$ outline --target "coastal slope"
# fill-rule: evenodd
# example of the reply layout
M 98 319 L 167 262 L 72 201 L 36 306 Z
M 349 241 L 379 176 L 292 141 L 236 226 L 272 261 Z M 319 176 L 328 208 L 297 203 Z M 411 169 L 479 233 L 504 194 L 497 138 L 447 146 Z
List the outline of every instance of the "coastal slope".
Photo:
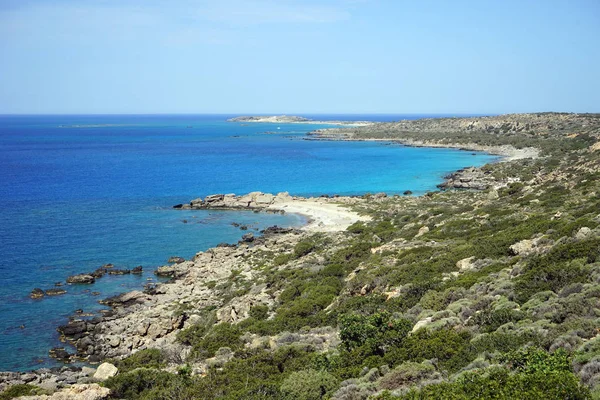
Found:
M 65 358 L 97 362 L 111 360 L 119 373 L 103 382 L 115 398 L 233 398 L 312 398 L 314 387 L 319 389 L 315 398 L 350 399 L 489 398 L 501 391 L 504 398 L 588 399 L 600 395 L 600 338 L 598 331 L 600 300 L 600 139 L 595 115 L 550 114 L 531 132 L 527 131 L 471 132 L 450 126 L 468 126 L 474 120 L 421 122 L 432 126 L 427 132 L 384 128 L 388 125 L 374 125 L 368 133 L 359 128 L 351 139 L 415 139 L 457 147 L 474 142 L 484 146 L 511 146 L 516 149 L 536 148 L 539 157 L 515 159 L 466 170 L 448 177 L 449 189 L 420 196 L 367 195 L 347 198 L 290 199 L 286 194 L 271 195 L 257 192 L 242 196 L 216 194 L 182 204 L 176 208 L 224 208 L 313 213 L 329 210 L 313 230 L 269 228 L 259 237 L 247 234 L 236 244 L 225 244 L 158 268 L 155 274 L 172 279 L 168 282 L 105 300 L 111 311 L 90 320 L 75 316 L 58 331 L 76 350 Z M 43 386 L 58 376 L 47 371 L 3 376 L 4 385 L 26 383 Z M 77 372 L 78 383 L 90 383 Z M 516 117 L 504 116 L 492 121 L 510 120 Z

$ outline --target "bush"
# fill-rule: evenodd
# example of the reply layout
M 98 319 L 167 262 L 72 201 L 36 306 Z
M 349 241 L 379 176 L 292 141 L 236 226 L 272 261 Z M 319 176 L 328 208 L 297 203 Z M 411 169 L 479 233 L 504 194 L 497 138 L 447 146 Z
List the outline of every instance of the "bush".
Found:
M 19 397 L 26 396 L 42 395 L 46 393 L 44 390 L 36 386 L 28 384 L 17 384 L 9 387 L 4 391 L 0 393 L 0 400 L 7 400 Z
M 336 390 L 339 385 L 339 381 L 332 375 L 325 371 L 318 371 L 310 369 L 291 373 L 283 382 L 280 388 L 284 399 L 293 400 L 317 400 L 327 398 Z
M 242 343 L 240 337 L 242 334 L 241 330 L 235 325 L 227 323 L 220 323 L 220 324 L 213 326 L 203 338 L 193 345 L 192 352 L 196 357 L 208 358 L 213 357 L 218 349 L 224 347 L 228 347 L 232 350 L 235 351 L 241 347 Z
M 128 372 L 138 368 L 162 368 L 165 364 L 165 356 L 163 352 L 157 349 L 144 349 L 146 350 L 141 350 L 122 360 L 116 362 L 115 365 L 119 370 L 120 373 Z

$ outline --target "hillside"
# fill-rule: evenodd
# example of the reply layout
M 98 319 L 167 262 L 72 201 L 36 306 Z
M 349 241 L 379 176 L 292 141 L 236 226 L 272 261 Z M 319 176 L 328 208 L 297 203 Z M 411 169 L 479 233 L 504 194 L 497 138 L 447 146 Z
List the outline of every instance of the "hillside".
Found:
M 475 187 L 479 190 L 447 190 L 418 197 L 369 195 L 358 198 L 329 198 L 320 201 L 339 205 L 367 217 L 343 231 L 322 232 L 273 229 L 258 238 L 246 237 L 234 247 L 224 245 L 197 255 L 195 259 L 159 268 L 158 274 L 172 277 L 172 282 L 108 300 L 114 311 L 103 319 L 72 321 L 60 330 L 78 349 L 74 358 L 96 361 L 111 359 L 120 373 L 104 382 L 114 399 L 336 399 L 340 400 L 441 398 L 448 399 L 575 399 L 600 398 L 600 116 L 550 113 L 398 122 L 315 132 L 318 137 L 352 140 L 387 139 L 424 145 L 536 148 L 536 157 L 501 162 L 463 171 L 448 178 L 447 188 Z M 20 376 L 9 383 L 26 383 Z M 463 185 L 476 179 L 478 185 Z

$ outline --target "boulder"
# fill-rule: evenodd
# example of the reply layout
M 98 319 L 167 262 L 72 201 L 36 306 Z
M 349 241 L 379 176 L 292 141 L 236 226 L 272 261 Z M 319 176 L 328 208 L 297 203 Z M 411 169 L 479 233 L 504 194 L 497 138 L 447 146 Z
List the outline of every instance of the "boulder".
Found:
M 106 362 L 98 366 L 97 370 L 93 376 L 94 379 L 99 381 L 103 381 L 107 380 L 107 379 L 115 376 L 118 372 L 118 371 L 117 367 L 110 363 Z
M 108 274 L 111 275 L 124 275 L 129 274 L 132 272 L 128 269 L 110 269 L 112 270 L 108 270 Z
M 510 250 L 513 255 L 526 255 L 532 253 L 533 253 L 533 241 L 531 240 L 526 239 L 521 241 L 514 244 L 509 247 Z
M 593 234 L 592 230 L 588 227 L 583 227 L 578 230 L 579 231 L 575 234 L 575 238 L 578 240 L 583 240 L 591 237 Z
M 35 299 L 39 299 L 43 297 L 44 297 L 45 294 L 43 290 L 39 288 L 34 288 L 30 293 L 30 298 Z
M 56 347 L 49 350 L 49 356 L 56 359 L 60 361 L 69 362 L 71 358 L 71 354 L 67 352 L 64 348 L 65 347 Z
M 181 257 L 175 256 L 171 257 L 170 257 L 167 262 L 169 263 L 173 263 L 177 264 L 185 262 L 185 259 Z
M 456 266 L 461 272 L 475 269 L 475 266 L 473 265 L 473 261 L 476 257 L 470 257 L 457 261 Z
M 143 272 L 143 268 L 142 266 L 138 266 L 134 268 L 131 271 L 132 274 L 142 274 Z
M 255 239 L 254 234 L 250 232 L 245 234 L 242 237 L 242 242 L 249 243 L 253 242 Z
M 95 277 L 90 274 L 80 274 L 76 275 L 72 275 L 67 278 L 67 283 L 74 284 L 93 284 L 95 281 Z

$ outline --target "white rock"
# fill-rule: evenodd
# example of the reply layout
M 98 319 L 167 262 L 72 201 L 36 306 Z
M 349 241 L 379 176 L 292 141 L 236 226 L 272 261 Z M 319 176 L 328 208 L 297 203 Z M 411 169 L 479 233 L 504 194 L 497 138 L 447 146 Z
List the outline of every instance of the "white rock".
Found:
M 118 372 L 118 371 L 117 367 L 112 364 L 105 362 L 98 367 L 93 377 L 95 379 L 100 381 L 104 381 L 111 377 L 115 376 Z
M 575 236 L 576 239 L 581 240 L 591 237 L 593 233 L 591 229 L 587 227 L 583 227 L 579 229 Z

